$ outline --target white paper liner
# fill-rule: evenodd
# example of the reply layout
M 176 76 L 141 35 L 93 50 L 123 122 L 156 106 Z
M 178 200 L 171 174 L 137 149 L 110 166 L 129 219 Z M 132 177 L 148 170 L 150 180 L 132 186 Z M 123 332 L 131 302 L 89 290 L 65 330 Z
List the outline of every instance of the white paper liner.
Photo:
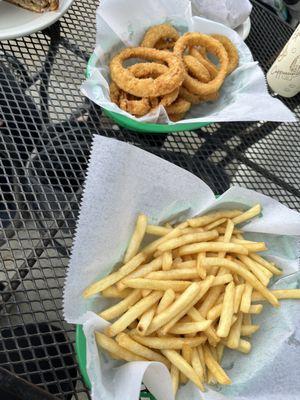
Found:
M 156 224 L 178 214 L 183 218 L 214 209 L 239 207 L 248 208 L 259 202 L 263 207 L 262 216 L 245 225 L 246 236 L 266 241 L 269 247 L 267 258 L 275 260 L 288 276 L 281 278 L 274 284 L 274 288 L 294 288 L 300 286 L 299 257 L 300 215 L 274 200 L 257 192 L 239 187 L 233 187 L 216 200 L 214 194 L 203 181 L 186 171 L 153 155 L 128 144 L 99 136 L 95 136 L 85 186 L 72 254 L 64 291 L 64 315 L 68 323 L 83 324 L 87 340 L 87 369 L 92 385 L 92 400 L 137 400 L 142 380 L 158 400 L 172 400 L 171 382 L 166 368 L 158 363 L 127 363 L 120 367 L 120 363 L 112 360 L 105 354 L 98 351 L 95 343 L 94 330 L 101 331 L 109 324 L 94 313 L 108 306 L 109 301 L 99 295 L 87 300 L 82 297 L 82 291 L 90 284 L 108 273 L 122 257 L 132 232 L 137 214 L 142 212 L 148 215 L 151 223 Z M 300 391 L 299 368 L 300 346 L 300 303 L 296 300 L 282 301 L 279 311 L 266 305 L 262 314 L 256 320 L 262 327 L 251 340 L 252 350 L 249 356 L 227 351 L 223 365 L 234 382 L 230 387 L 217 387 L 202 393 L 191 383 L 182 387 L 177 395 L 179 400 L 283 400 L 298 400 Z
M 264 75 L 258 64 L 254 62 L 250 50 L 235 31 L 221 24 L 199 17 L 192 17 L 191 4 L 189 0 L 102 0 L 96 12 L 97 24 L 96 47 L 92 58 L 93 62 L 89 69 L 90 76 L 83 84 L 81 88 L 85 95 L 103 108 L 142 122 L 177 124 L 201 122 L 252 121 L 262 120 L 267 121 L 283 121 L 287 122 L 296 121 L 294 114 L 277 99 L 271 97 L 268 93 Z M 115 104 L 111 102 L 109 95 L 109 62 L 113 56 L 123 48 L 130 46 L 136 46 L 140 43 L 147 28 L 153 25 L 165 22 L 173 24 L 181 34 L 187 31 L 192 31 L 210 34 L 217 33 L 227 35 L 238 48 L 240 58 L 239 67 L 226 79 L 221 91 L 218 101 L 199 104 L 192 107 L 183 121 L 175 123 L 170 120 L 162 106 L 141 118 L 137 118 L 122 110 Z

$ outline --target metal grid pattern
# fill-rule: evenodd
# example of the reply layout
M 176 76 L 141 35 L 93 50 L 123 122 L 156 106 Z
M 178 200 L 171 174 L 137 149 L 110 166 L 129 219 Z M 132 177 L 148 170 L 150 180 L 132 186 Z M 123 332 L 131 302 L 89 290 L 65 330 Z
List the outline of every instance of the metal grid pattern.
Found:
M 74 327 L 64 323 L 62 315 L 62 291 L 79 205 L 83 181 L 93 134 L 99 134 L 129 142 L 168 160 L 192 172 L 206 181 L 216 193 L 223 193 L 231 184 L 238 184 L 260 191 L 277 199 L 295 209 L 300 209 L 300 168 L 299 157 L 300 151 L 299 124 L 255 123 L 232 123 L 216 124 L 194 132 L 182 132 L 170 135 L 142 135 L 119 128 L 102 115 L 100 109 L 92 104 L 80 94 L 79 88 L 83 79 L 87 59 L 93 48 L 96 1 L 84 2 L 77 0 L 61 21 L 44 31 L 25 38 L 0 43 L 0 287 L 0 365 L 64 399 L 90 399 L 89 393 L 79 373 L 74 348 Z M 291 29 L 254 1 L 251 33 L 247 41 L 255 57 L 266 72 L 292 33 Z M 300 95 L 284 102 L 300 116 Z

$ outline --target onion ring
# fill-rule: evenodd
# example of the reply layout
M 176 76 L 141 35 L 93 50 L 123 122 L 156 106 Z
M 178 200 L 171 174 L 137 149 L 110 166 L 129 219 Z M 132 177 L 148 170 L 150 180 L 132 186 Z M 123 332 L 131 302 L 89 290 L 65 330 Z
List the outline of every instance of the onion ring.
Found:
M 199 95 L 194 94 L 188 91 L 186 88 L 182 87 L 181 87 L 179 92 L 180 96 L 181 97 L 192 104 L 198 104 L 202 101 Z
M 185 113 L 181 113 L 179 114 L 170 114 L 168 115 L 169 119 L 173 122 L 177 122 L 183 119 L 184 119 Z
M 120 90 L 116 84 L 116 83 L 112 81 L 110 85 L 110 97 L 112 102 L 119 106 Z
M 144 37 L 140 45 L 142 47 L 152 48 L 156 48 L 157 43 L 163 40 L 169 39 L 175 42 L 177 41 L 179 37 L 179 33 L 177 31 L 172 25 L 168 24 L 159 24 L 161 25 L 156 25 L 149 28 L 144 36 Z
M 209 60 L 207 58 L 204 54 L 206 54 L 206 51 L 205 53 L 200 51 L 196 48 L 195 47 L 191 47 L 190 50 L 190 55 L 191 55 L 196 58 L 199 62 L 201 62 L 204 67 L 209 71 L 211 79 L 213 79 L 217 76 L 218 72 L 218 68 Z
M 158 63 L 153 62 L 149 63 L 138 63 L 133 65 L 128 68 L 134 75 L 137 78 L 147 78 L 151 77 L 152 78 L 156 78 L 161 75 L 167 72 L 168 72 L 168 67 L 165 65 Z
M 123 50 L 112 59 L 110 65 L 111 77 L 121 89 L 133 95 L 140 97 L 153 97 L 162 96 L 171 92 L 182 84 L 184 77 L 184 69 L 182 61 L 171 52 L 141 47 L 135 48 L 127 48 Z M 143 59 L 164 61 L 169 66 L 168 71 L 155 79 L 151 78 L 142 79 L 136 78 L 130 70 L 123 67 L 122 63 L 127 59 L 132 58 L 132 57 L 143 58 Z M 227 58 L 227 54 L 224 48 L 224 50 Z M 216 40 L 211 38 L 211 40 Z
M 183 57 L 184 63 L 190 75 L 202 82 L 207 83 L 211 80 L 210 74 L 209 72 L 198 59 L 190 55 L 186 55 Z
M 221 42 L 225 49 L 228 55 L 229 61 L 228 70 L 227 74 L 229 75 L 231 73 L 236 69 L 239 63 L 239 56 L 238 51 L 236 47 L 229 38 L 223 35 L 215 34 L 211 35 L 211 36 L 220 42 Z
M 159 41 L 155 44 L 155 48 L 161 50 L 173 50 L 174 46 L 176 42 L 172 40 L 171 41 L 163 39 L 159 39 Z
M 138 63 L 128 68 L 133 73 L 135 77 L 140 78 L 145 78 L 150 77 L 155 78 L 168 71 L 168 67 L 162 64 L 156 63 Z M 153 100 L 157 97 L 151 97 L 150 101 L 152 108 L 156 108 L 158 105 L 167 106 L 173 103 L 177 99 L 179 92 L 179 88 L 175 88 L 172 92 L 165 95 L 161 98 L 160 102 L 156 102 Z
M 214 93 L 204 96 L 197 95 L 189 91 L 184 87 L 181 87 L 179 93 L 180 97 L 188 101 L 192 104 L 198 104 L 202 102 L 215 101 L 219 98 L 219 92 Z
M 197 80 L 191 77 L 186 73 L 185 78 L 183 84 L 188 90 L 194 93 L 201 95 L 205 95 L 217 92 L 219 90 L 223 83 L 227 74 L 228 66 L 229 62 L 227 53 L 224 47 L 220 42 L 213 38 L 207 35 L 198 33 L 186 33 L 180 38 L 179 38 L 174 47 L 174 54 L 182 59 L 186 47 L 191 46 L 202 46 L 208 51 L 216 56 L 220 61 L 220 67 L 217 75 L 213 80 L 208 83 L 204 83 Z
M 128 100 L 125 92 L 123 92 L 120 97 L 119 104 L 121 105 L 119 105 L 122 110 L 126 111 L 131 114 L 137 116 L 142 116 L 146 114 L 150 111 L 151 107 L 150 103 L 148 98 L 143 98 L 136 100 Z
M 169 106 L 165 107 L 166 110 L 168 114 L 179 114 L 186 113 L 191 107 L 191 103 L 184 99 L 180 97 L 176 100 L 176 101 Z

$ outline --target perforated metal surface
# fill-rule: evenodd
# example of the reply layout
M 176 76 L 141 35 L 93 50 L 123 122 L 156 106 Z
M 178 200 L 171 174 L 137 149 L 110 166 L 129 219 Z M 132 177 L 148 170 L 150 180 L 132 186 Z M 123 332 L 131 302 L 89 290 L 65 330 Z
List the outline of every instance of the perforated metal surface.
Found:
M 74 327 L 64 323 L 62 315 L 62 291 L 89 152 L 93 134 L 99 134 L 130 142 L 187 169 L 206 181 L 216 193 L 223 193 L 231 184 L 239 184 L 272 196 L 292 208 L 299 210 L 300 190 L 299 186 L 300 170 L 299 156 L 300 152 L 299 124 L 253 123 L 229 123 L 210 126 L 195 132 L 184 132 L 162 136 L 137 134 L 119 128 L 101 115 L 101 111 L 80 94 L 79 88 L 84 76 L 86 62 L 94 44 L 96 1 L 84 2 L 77 0 L 61 21 L 42 33 L 0 44 L 0 226 L 0 295 L 0 364 L 64 399 L 89 399 L 89 394 L 79 373 L 74 351 Z M 292 33 L 291 29 L 255 3 L 252 19 L 253 27 L 247 42 L 255 57 L 266 71 Z M 300 117 L 300 95 L 285 102 Z

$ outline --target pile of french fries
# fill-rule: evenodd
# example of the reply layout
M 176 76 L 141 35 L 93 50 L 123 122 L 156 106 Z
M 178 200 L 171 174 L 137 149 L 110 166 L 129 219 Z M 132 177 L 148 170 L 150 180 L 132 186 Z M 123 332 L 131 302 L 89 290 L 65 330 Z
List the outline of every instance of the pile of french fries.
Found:
M 252 316 L 261 313 L 263 305 L 256 302 L 267 301 L 275 307 L 279 305 L 278 299 L 300 298 L 300 289 L 282 290 L 269 290 L 267 287 L 273 275 L 281 275 L 282 271 L 257 253 L 267 249 L 265 243 L 245 240 L 238 226 L 261 214 L 261 207 L 259 203 L 247 211 L 235 210 L 218 211 L 190 219 L 175 226 L 168 224 L 161 226 L 150 225 L 145 215 L 138 216 L 134 232 L 124 258 L 124 264 L 119 269 L 88 287 L 83 294 L 85 298 L 101 293 L 104 297 L 121 299 L 118 303 L 98 314 L 107 321 L 114 321 L 103 333 L 95 332 L 98 345 L 109 353 L 113 358 L 128 361 L 156 361 L 164 363 L 170 371 L 174 394 L 178 391 L 179 384 L 185 384 L 189 379 L 203 391 L 205 383 L 231 384 L 231 380 L 221 365 L 224 347 L 244 353 L 250 352 L 252 346 L 248 338 L 261 327 L 252 323 Z M 140 250 L 146 234 L 159 237 Z

